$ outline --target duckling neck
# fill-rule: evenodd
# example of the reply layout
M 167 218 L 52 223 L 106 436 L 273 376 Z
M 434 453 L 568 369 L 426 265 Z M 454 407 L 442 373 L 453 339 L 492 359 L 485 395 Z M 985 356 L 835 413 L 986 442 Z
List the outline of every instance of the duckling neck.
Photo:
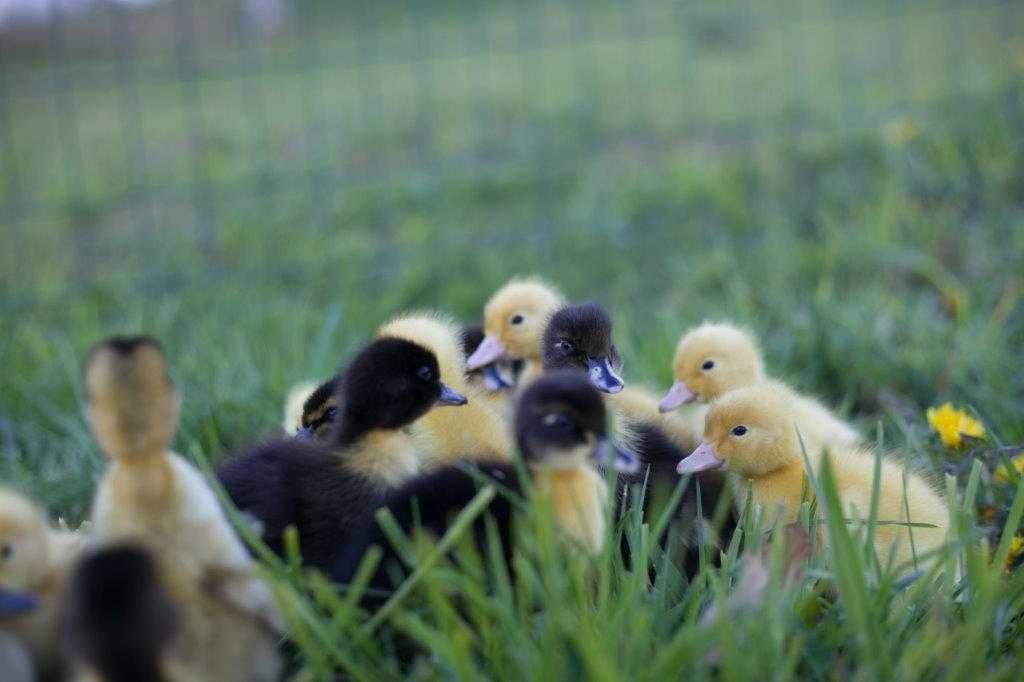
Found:
M 799 463 L 794 463 L 749 480 L 751 484 L 753 501 L 764 508 L 769 524 L 775 521 L 791 523 L 797 520 L 803 497 L 805 475 L 803 466 Z M 746 479 L 743 479 L 744 489 L 735 492 L 739 493 L 736 498 L 741 504 L 745 497 L 745 489 Z
M 602 549 L 605 535 L 605 505 L 607 498 L 607 487 L 605 481 L 598 473 L 587 465 L 568 469 L 533 468 L 531 472 L 538 488 L 551 502 L 554 518 L 563 531 L 589 551 L 596 553 Z
M 116 496 L 126 508 L 138 508 L 140 504 L 147 507 L 153 504 L 155 509 L 159 509 L 171 491 L 173 476 L 170 460 L 166 452 L 154 451 L 153 452 L 115 460 L 111 470 L 111 479 Z

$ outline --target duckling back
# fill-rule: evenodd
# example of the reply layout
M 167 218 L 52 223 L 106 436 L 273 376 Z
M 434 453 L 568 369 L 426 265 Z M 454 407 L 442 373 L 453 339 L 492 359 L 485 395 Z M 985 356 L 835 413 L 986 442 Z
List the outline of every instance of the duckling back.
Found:
M 877 519 L 879 523 L 875 531 L 875 549 L 880 562 L 885 566 L 892 550 L 896 567 L 912 567 L 914 557 L 939 548 L 946 540 L 950 513 L 944 500 L 921 475 L 902 466 L 888 457 L 883 457 L 881 461 L 880 493 Z M 848 518 L 866 521 L 870 513 L 875 462 L 875 453 L 870 450 L 859 448 L 836 449 L 831 455 L 837 490 Z M 907 527 L 906 523 L 926 524 L 932 527 Z M 904 496 L 904 478 L 907 492 Z
M 764 385 L 784 393 L 789 401 L 800 436 L 809 455 L 816 456 L 827 450 L 849 449 L 857 446 L 861 441 L 860 435 L 849 425 L 834 415 L 832 411 L 816 399 L 798 392 L 780 381 L 765 381 Z
M 468 398 L 468 404 L 455 408 L 434 408 L 412 425 L 411 430 L 422 450 L 424 467 L 431 468 L 445 465 L 469 455 L 510 462 L 513 450 L 511 435 L 499 412 L 491 408 L 491 403 L 480 389 L 471 387 L 466 380 L 465 357 L 462 350 L 459 327 L 450 318 L 434 312 L 419 312 L 401 316 L 389 322 L 378 330 L 378 335 L 401 338 L 418 344 L 433 352 L 437 358 L 441 380 L 446 384 Z
M 268 588 L 254 576 L 252 560 L 235 534 L 203 476 L 184 459 L 166 449 L 176 429 L 178 401 L 158 344 L 141 336 L 127 340 L 119 337 L 101 344 L 90 356 L 86 367 L 90 420 L 100 444 L 113 461 L 97 490 L 92 512 L 94 538 L 101 543 L 134 541 L 152 553 L 162 585 L 182 613 L 182 628 L 173 641 L 171 659 L 200 679 L 235 680 L 274 679 L 279 668 L 274 635 L 267 626 L 277 619 Z

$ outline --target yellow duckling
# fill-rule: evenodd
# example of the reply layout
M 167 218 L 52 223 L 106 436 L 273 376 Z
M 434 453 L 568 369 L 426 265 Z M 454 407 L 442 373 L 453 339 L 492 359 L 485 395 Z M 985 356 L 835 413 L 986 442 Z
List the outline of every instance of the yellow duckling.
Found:
M 69 568 L 80 551 L 82 539 L 79 534 L 52 528 L 43 513 L 31 501 L 12 491 L 0 489 L 0 600 L 11 615 L 0 619 L 0 632 L 7 632 L 22 643 L 31 657 L 40 678 L 51 679 L 60 675 L 63 665 L 60 647 L 59 605 L 63 595 Z M 20 603 L 23 608 L 15 608 Z
M 765 381 L 766 377 L 762 354 L 756 341 L 750 333 L 732 325 L 721 323 L 705 323 L 684 334 L 677 345 L 673 361 L 674 383 L 659 405 L 661 412 L 670 412 L 685 404 L 697 402 L 708 403 L 731 390 Z M 808 452 L 818 452 L 823 448 L 849 448 L 862 441 L 855 429 L 835 416 L 829 409 L 811 397 L 794 394 L 793 407 Z M 685 417 L 700 431 L 707 408 L 697 408 Z
M 543 370 L 541 349 L 544 331 L 550 317 L 567 302 L 559 290 L 551 284 L 537 277 L 512 279 L 491 296 L 484 308 L 484 339 L 466 361 L 467 370 L 473 371 L 502 359 L 523 360 L 524 366 L 519 378 L 519 385 L 524 386 L 539 376 Z
M 693 453 L 681 461 L 677 470 L 680 474 L 695 473 L 724 466 L 745 489 L 745 480 L 751 481 L 753 501 L 770 513 L 769 520 L 780 524 L 797 521 L 805 484 L 805 466 L 797 430 L 799 395 L 776 383 L 766 382 L 757 385 L 730 391 L 712 403 L 707 419 L 704 440 Z M 897 567 L 912 564 L 913 557 L 937 548 L 945 542 L 948 522 L 948 511 L 942 497 L 919 475 L 907 472 L 905 501 L 903 467 L 883 457 L 877 520 L 886 524 L 876 526 L 875 549 L 883 566 L 893 549 Z M 830 450 L 838 495 L 848 518 L 867 520 L 870 513 L 875 455 L 867 449 L 846 447 Z M 810 458 L 815 472 L 819 471 L 824 453 Z M 934 526 L 909 528 L 903 524 L 912 522 Z
M 276 648 L 276 615 L 267 586 L 254 575 L 254 563 L 229 524 L 215 496 L 200 473 L 169 447 L 177 427 L 180 402 L 159 344 L 148 337 L 115 337 L 96 346 L 85 364 L 86 412 L 94 435 L 111 463 L 97 491 L 92 514 L 94 537 L 103 544 L 130 540 L 152 553 L 163 587 L 181 612 L 181 624 L 169 654 L 175 669 L 188 670 L 187 679 L 229 681 L 276 680 L 281 667 Z
M 455 410 L 431 410 L 413 424 L 410 429 L 421 447 L 424 468 L 428 469 L 452 463 L 469 455 L 497 461 L 510 461 L 514 450 L 511 431 L 500 414 L 481 397 L 481 391 L 472 387 L 467 380 L 465 357 L 463 353 L 460 327 L 450 319 L 436 312 L 417 312 L 400 316 L 383 325 L 377 332 L 378 337 L 395 337 L 418 344 L 434 353 L 437 358 L 441 382 L 468 398 L 468 403 Z

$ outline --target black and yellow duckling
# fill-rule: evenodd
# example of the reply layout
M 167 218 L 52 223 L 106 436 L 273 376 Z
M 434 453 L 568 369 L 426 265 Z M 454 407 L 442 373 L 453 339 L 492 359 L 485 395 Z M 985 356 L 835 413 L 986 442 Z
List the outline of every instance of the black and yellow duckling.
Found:
M 102 682 L 164 682 L 186 678 L 174 669 L 168 655 L 179 624 L 178 609 L 160 583 L 157 566 L 151 554 L 140 546 L 127 543 L 107 546 L 85 554 L 72 570 L 65 610 L 65 634 L 68 648 L 78 667 L 78 679 Z
M 628 495 L 631 486 L 647 483 L 643 498 L 647 514 L 664 503 L 679 480 L 676 470 L 677 456 L 691 452 L 700 438 L 686 420 L 659 412 L 657 395 L 652 391 L 639 387 L 625 387 L 620 374 L 622 363 L 614 342 L 612 321 L 605 308 L 593 302 L 564 307 L 554 314 L 545 330 L 542 353 L 545 371 L 572 370 L 586 375 L 595 387 L 606 393 L 616 438 L 633 450 L 641 461 L 641 470 L 621 476 L 620 495 Z M 690 544 L 697 530 L 698 517 L 696 484 L 692 483 L 676 510 L 674 528 Z M 717 507 L 722 494 L 727 492 L 723 475 L 714 473 L 695 477 L 701 489 L 701 509 L 708 519 Z M 691 551 L 684 559 L 688 573 L 694 573 L 699 556 Z M 723 527 L 730 528 L 734 519 L 726 518 Z M 620 504 L 628 506 L 631 501 L 619 498 Z M 731 509 L 724 505 L 725 513 Z
M 470 454 L 497 460 L 511 461 L 514 447 L 511 433 L 501 411 L 494 406 L 484 391 L 474 390 L 467 380 L 467 370 L 460 329 L 451 318 L 434 311 L 420 311 L 401 315 L 384 324 L 378 331 L 378 335 L 402 338 L 425 347 L 436 356 L 442 381 L 467 397 L 468 403 L 458 410 L 434 411 L 427 414 L 409 429 L 420 444 L 424 465 L 427 469 L 445 466 Z
M 554 518 L 566 535 L 587 552 L 599 552 L 605 539 L 607 486 L 593 465 L 595 460 L 626 469 L 635 469 L 635 455 L 609 443 L 604 402 L 585 377 L 569 372 L 557 372 L 540 378 L 525 389 L 518 402 L 515 417 L 516 440 L 531 480 L 523 481 L 515 464 L 481 461 L 447 467 L 418 478 L 391 494 L 384 504 L 407 535 L 418 527 L 440 538 L 452 520 L 480 491 L 481 481 L 466 468 L 476 467 L 484 480 L 492 479 L 500 490 L 526 496 L 528 486 L 551 502 Z M 342 585 L 350 582 L 366 550 L 375 545 L 386 552 L 370 585 L 382 590 L 395 587 L 389 577 L 401 569 L 398 556 L 371 513 L 367 515 L 354 539 L 333 570 L 333 578 Z M 517 506 L 506 494 L 500 493 L 492 499 L 487 512 L 496 523 L 506 560 L 512 555 L 512 525 Z M 473 526 L 477 542 L 484 543 L 486 524 L 482 515 Z
M 288 525 L 296 526 L 304 559 L 309 565 L 322 567 L 347 540 L 355 519 L 369 509 L 374 509 L 384 494 L 408 480 L 419 471 L 421 455 L 418 442 L 406 429 L 437 405 L 465 405 L 466 398 L 441 382 L 436 355 L 419 345 L 399 338 L 378 338 L 362 349 L 334 381 L 338 414 L 326 443 L 311 439 L 288 438 L 271 441 L 224 462 L 217 475 L 237 507 L 258 521 L 264 541 L 277 553 L 283 551 L 282 534 Z
M 60 647 L 59 613 L 69 569 L 83 545 L 81 534 L 51 527 L 44 512 L 28 499 L 10 490 L 0 489 L 0 615 L 0 632 L 8 633 L 23 646 L 33 662 L 40 679 L 59 679 L 65 669 Z
M 96 346 L 85 363 L 86 413 L 93 432 L 110 463 L 97 491 L 92 512 L 91 536 L 101 546 L 131 541 L 152 553 L 161 585 L 181 613 L 180 626 L 172 641 L 168 657 L 184 679 L 241 681 L 276 680 L 280 666 L 277 649 L 279 619 L 268 587 L 256 577 L 254 563 L 230 525 L 216 497 L 198 470 L 168 448 L 177 428 L 180 401 L 159 344 L 149 337 L 114 337 Z

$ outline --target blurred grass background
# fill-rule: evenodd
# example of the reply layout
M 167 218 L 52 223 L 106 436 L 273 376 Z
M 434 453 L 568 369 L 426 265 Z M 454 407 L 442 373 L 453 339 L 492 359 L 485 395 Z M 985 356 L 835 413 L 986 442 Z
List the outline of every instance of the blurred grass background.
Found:
M 1019 363 L 1024 333 L 1024 6 L 1015 2 L 785 0 L 781 2 L 563 2 L 539 1 L 328 3 L 295 0 L 272 28 L 261 24 L 239 2 L 168 0 L 138 9 L 109 3 L 0 33 L 0 308 L 4 319 L 0 343 L 0 473 L 74 519 L 81 518 L 101 462 L 79 415 L 78 361 L 93 342 L 115 331 L 148 331 L 164 341 L 186 398 L 180 448 L 199 447 L 215 458 L 274 429 L 286 387 L 298 379 L 326 375 L 383 320 L 403 308 L 433 306 L 473 320 L 489 294 L 512 274 L 538 272 L 561 284 L 573 299 L 597 298 L 613 309 L 628 380 L 667 386 L 672 346 L 682 329 L 705 318 L 733 318 L 753 326 L 763 338 L 772 370 L 833 402 L 868 430 L 880 417 L 891 435 L 926 439 L 923 408 L 948 398 L 973 406 L 1005 443 L 1024 440 L 1024 370 Z

